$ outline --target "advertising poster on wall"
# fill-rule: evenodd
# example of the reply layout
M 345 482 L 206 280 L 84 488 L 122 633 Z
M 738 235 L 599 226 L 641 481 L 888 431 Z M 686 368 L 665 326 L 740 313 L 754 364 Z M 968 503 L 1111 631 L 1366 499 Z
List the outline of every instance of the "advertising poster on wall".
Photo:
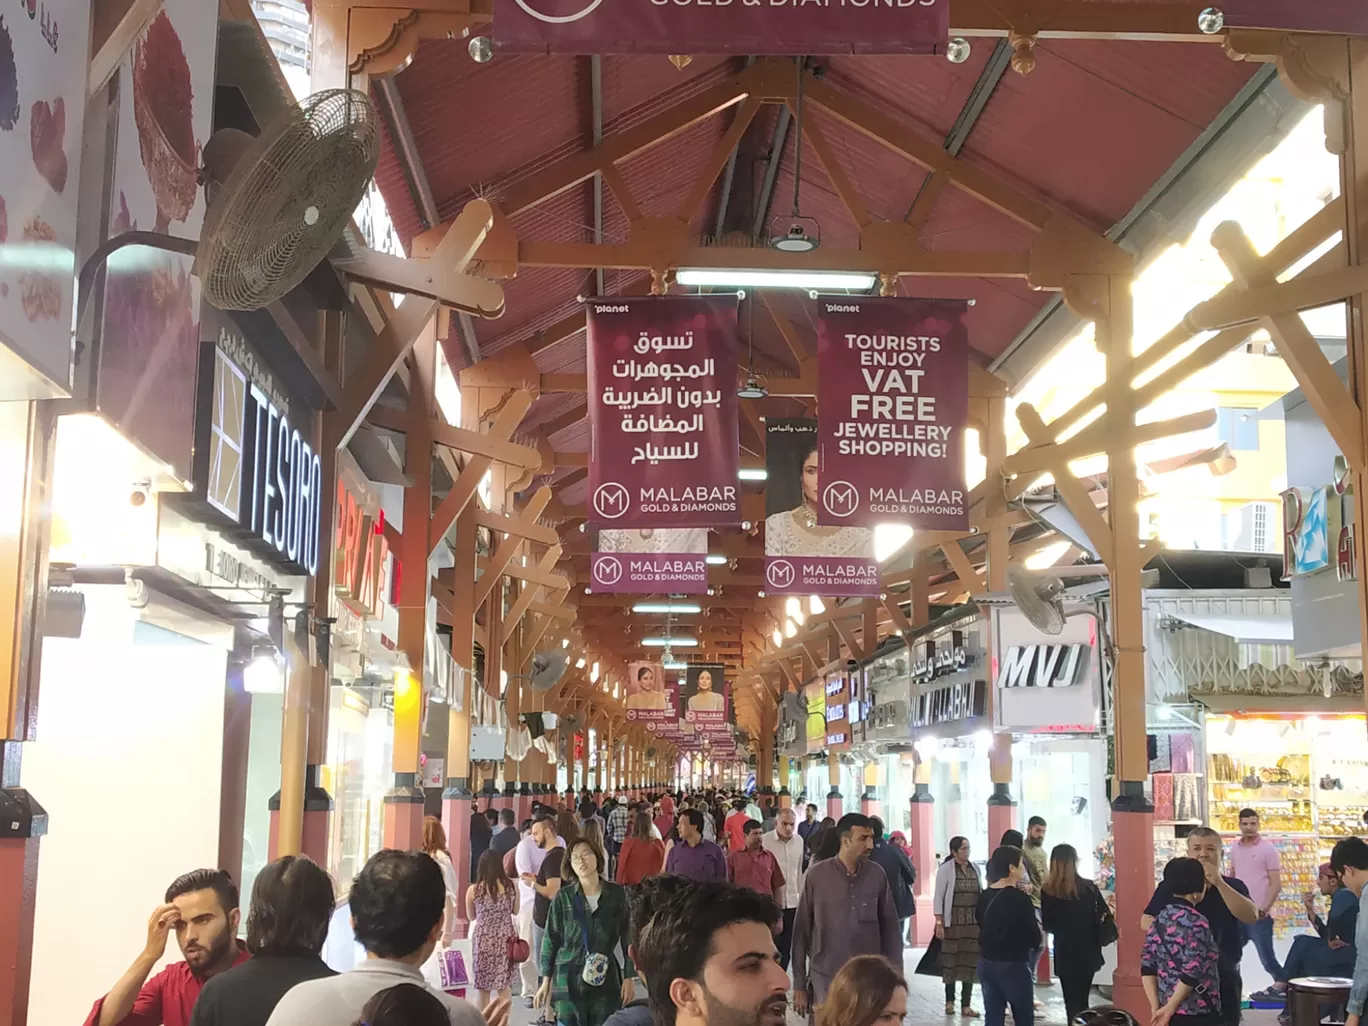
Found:
M 662 663 L 641 661 L 628 663 L 625 704 L 627 720 L 647 725 L 652 730 L 678 720 L 677 684 L 668 681 Z
M 112 88 L 117 90 L 117 132 L 109 236 L 137 229 L 198 238 L 205 211 L 204 195 L 197 180 L 201 149 L 211 130 L 218 21 L 191 0 L 167 0 L 121 64 Z M 184 479 L 190 479 L 196 371 L 199 352 L 199 284 L 191 274 L 192 257 L 131 246 L 112 255 L 107 266 L 96 397 L 99 410 L 128 437 Z
M 874 558 L 873 530 L 865 527 L 820 527 L 818 519 L 822 473 L 820 466 L 817 421 L 809 419 L 771 419 L 767 421 L 766 442 L 767 473 L 765 539 L 767 593 L 833 596 L 876 596 L 881 592 L 878 565 Z
M 661 592 L 673 594 L 704 594 L 707 589 L 707 556 L 708 532 L 703 528 L 599 530 L 596 550 L 591 556 L 591 585 L 597 591 L 647 594 Z
M 49 394 L 69 395 L 72 345 L 71 334 L 80 161 L 88 65 L 90 6 L 83 0 L 32 0 L 9 5 L 0 22 L 0 191 L 0 240 L 7 257 L 0 278 L 0 339 L 57 387 Z M 0 393 L 0 399 L 19 397 Z
M 964 318 L 969 304 L 964 300 L 857 297 L 821 297 L 817 303 L 819 437 L 823 472 L 817 510 L 819 525 L 872 527 L 880 523 L 903 523 L 918 530 L 962 530 L 968 527 L 967 492 L 963 439 L 968 410 L 968 339 Z
M 687 722 L 706 728 L 715 725 L 729 724 L 731 720 L 730 683 L 726 678 L 726 667 L 720 664 L 699 664 L 689 664 L 685 676 L 683 688 L 684 718 Z
M 588 406 L 591 436 L 588 516 L 592 526 L 611 529 L 736 527 L 740 522 L 736 392 L 737 296 L 638 297 L 588 302 Z
M 835 4 L 760 2 L 666 3 L 656 0 L 564 0 L 508 0 L 495 6 L 494 37 L 500 48 L 514 52 L 589 54 L 594 53 L 692 53 L 781 55 L 868 54 L 929 54 L 946 44 L 949 33 L 949 0 L 889 0 L 883 3 Z

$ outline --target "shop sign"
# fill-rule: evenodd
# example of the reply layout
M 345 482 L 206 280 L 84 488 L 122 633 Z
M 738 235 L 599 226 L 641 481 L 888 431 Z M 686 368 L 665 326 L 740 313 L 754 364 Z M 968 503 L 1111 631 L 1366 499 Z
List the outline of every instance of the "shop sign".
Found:
M 917 728 L 931 727 L 984 716 L 987 712 L 985 682 L 971 678 L 944 683 L 915 697 L 912 725 Z
M 250 345 L 226 323 L 220 323 L 218 340 L 205 344 L 202 363 L 212 369 L 201 383 L 200 408 L 209 411 L 198 422 L 194 473 L 197 496 L 244 531 L 243 542 L 264 557 L 311 577 L 316 573 L 319 555 L 319 530 L 322 493 L 321 461 L 299 428 L 308 433 L 311 415 L 303 409 L 290 410 L 292 403 Z
M 1322 572 L 1333 566 L 1340 581 L 1356 580 L 1355 559 L 1355 541 L 1352 474 L 1343 455 L 1335 457 L 1333 483 L 1319 488 L 1290 488 L 1282 493 L 1284 556 L 1284 580 Z
M 867 726 L 871 740 L 886 740 L 905 739 L 909 734 L 908 703 L 904 700 L 896 700 L 875 705 L 867 718 Z
M 825 685 L 825 742 L 828 750 L 846 748 L 850 743 L 848 706 L 850 702 L 850 681 L 844 672 L 828 678 Z
M 805 733 L 808 754 L 820 750 L 825 746 L 826 731 L 824 681 L 816 681 L 805 686 L 804 690 L 807 706 Z
M 951 631 L 946 639 L 922 642 L 920 655 L 911 663 L 910 674 L 913 684 L 924 684 L 940 677 L 958 673 L 970 668 L 975 663 L 972 642 L 963 631 Z
M 1000 688 L 1058 688 L 1074 686 L 1080 682 L 1087 668 L 1090 649 L 1082 644 L 1063 645 L 1039 645 L 1013 646 L 1008 649 L 998 675 L 998 683 Z
M 336 559 L 334 585 L 337 595 L 361 615 L 379 619 L 383 616 L 385 603 L 397 592 L 401 566 L 395 560 L 390 589 L 385 588 L 385 573 L 390 551 L 384 532 L 384 515 L 382 509 L 373 517 L 361 504 L 339 475 L 337 496 L 335 543 Z

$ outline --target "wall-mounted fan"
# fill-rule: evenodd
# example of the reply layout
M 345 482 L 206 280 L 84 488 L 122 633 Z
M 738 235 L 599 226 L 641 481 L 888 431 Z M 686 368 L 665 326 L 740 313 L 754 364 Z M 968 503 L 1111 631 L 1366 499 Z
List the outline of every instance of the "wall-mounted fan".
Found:
M 1061 597 L 1065 589 L 1063 581 L 1055 577 L 1037 578 L 1028 571 L 1014 563 L 1007 567 L 1007 586 L 1012 599 L 1029 622 L 1040 631 L 1049 635 L 1059 635 L 1063 631 L 1065 620 Z
M 532 673 L 526 677 L 531 687 L 537 691 L 546 691 L 556 686 L 568 668 L 569 661 L 566 655 L 559 649 L 552 649 L 534 654 L 532 662 Z
M 310 95 L 277 116 L 256 138 L 235 129 L 220 130 L 204 145 L 201 178 L 205 182 L 207 210 L 199 241 L 156 232 L 134 231 L 118 234 L 98 247 L 80 270 L 77 311 L 83 312 L 95 274 L 112 253 L 127 246 L 140 245 L 191 255 L 205 301 L 224 310 L 261 310 L 293 289 L 331 252 L 336 270 L 352 279 L 392 291 L 425 296 L 468 314 L 497 318 L 504 310 L 503 290 L 498 284 L 461 273 L 493 224 L 493 209 L 482 199 L 469 203 L 428 261 L 405 260 L 362 247 L 336 249 L 375 171 L 380 151 L 380 121 L 367 93 L 339 88 Z

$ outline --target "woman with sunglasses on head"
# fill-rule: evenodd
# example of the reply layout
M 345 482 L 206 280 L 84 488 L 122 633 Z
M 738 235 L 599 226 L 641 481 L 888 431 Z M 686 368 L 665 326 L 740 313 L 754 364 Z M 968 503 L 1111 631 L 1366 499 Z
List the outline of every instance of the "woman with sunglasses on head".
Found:
M 569 845 L 568 859 L 571 870 L 550 908 L 541 952 L 536 953 L 543 982 L 537 993 L 536 1004 L 552 1011 L 560 1026 L 601 1026 L 609 1016 L 633 999 L 635 970 L 629 955 L 630 919 L 627 889 L 604 878 L 606 867 L 601 849 L 582 838 Z

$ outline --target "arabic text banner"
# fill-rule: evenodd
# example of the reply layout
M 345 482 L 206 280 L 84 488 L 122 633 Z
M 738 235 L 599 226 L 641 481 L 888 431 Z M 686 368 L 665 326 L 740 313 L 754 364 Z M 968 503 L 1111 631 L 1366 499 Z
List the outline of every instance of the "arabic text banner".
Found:
M 964 530 L 968 525 L 963 440 L 968 408 L 968 345 L 965 300 L 858 297 L 821 297 L 817 302 L 819 438 L 823 471 L 817 522 L 830 526 L 874 526 L 880 523 L 902 523 L 920 530 Z
M 555 0 L 496 0 L 494 11 L 494 38 L 501 49 L 519 52 L 591 54 L 606 53 L 692 53 L 786 55 L 867 53 L 872 54 L 930 54 L 943 47 L 949 37 L 949 0 L 885 0 L 879 3 L 805 3 L 770 0 L 763 5 L 756 0 Z
M 737 297 L 731 295 L 596 299 L 588 302 L 588 400 L 591 437 L 588 514 L 591 525 L 616 529 L 708 528 L 740 525 L 736 379 L 737 341 Z
M 881 590 L 872 529 L 864 527 L 819 527 L 818 509 L 823 472 L 819 458 L 817 421 L 806 419 L 768 419 L 766 435 L 767 470 L 765 540 L 767 593 L 830 596 L 877 596 Z

